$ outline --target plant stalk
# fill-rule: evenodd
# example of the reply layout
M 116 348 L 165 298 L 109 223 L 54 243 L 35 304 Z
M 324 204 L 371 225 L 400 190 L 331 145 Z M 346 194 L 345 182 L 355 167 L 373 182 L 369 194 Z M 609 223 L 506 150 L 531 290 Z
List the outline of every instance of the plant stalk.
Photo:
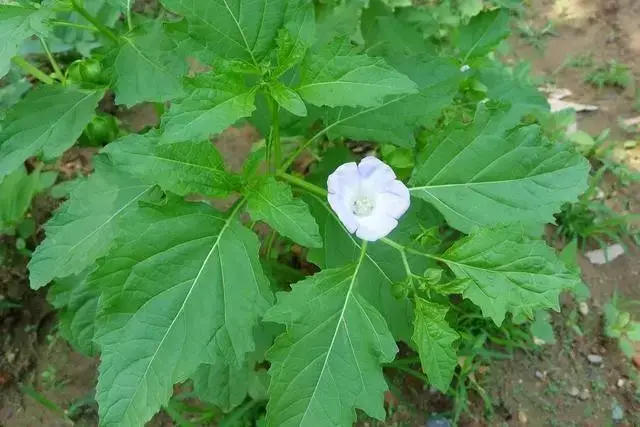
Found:
M 62 21 L 55 20 L 51 20 L 50 23 L 54 25 L 73 28 L 86 31 L 96 32 L 100 32 L 100 30 L 95 27 L 87 25 L 80 24 Z
M 326 190 L 320 187 L 308 182 L 303 179 L 287 173 L 283 172 L 277 172 L 276 176 L 286 181 L 295 186 L 299 187 L 308 191 L 313 194 L 326 198 L 328 194 Z
M 45 84 L 54 84 L 54 79 L 44 73 L 36 67 L 27 61 L 22 57 L 18 56 L 14 56 L 12 59 L 13 62 L 24 71 L 30 74 L 40 81 Z
M 62 83 L 66 82 L 65 76 L 57 62 L 53 56 L 49 48 L 44 39 L 41 36 L 39 39 L 45 53 L 57 77 Z
M 103 34 L 108 38 L 117 43 L 119 38 L 108 28 L 104 25 L 97 19 L 90 14 L 85 8 L 78 4 L 77 0 L 71 0 L 71 4 L 73 9 L 93 25 Z

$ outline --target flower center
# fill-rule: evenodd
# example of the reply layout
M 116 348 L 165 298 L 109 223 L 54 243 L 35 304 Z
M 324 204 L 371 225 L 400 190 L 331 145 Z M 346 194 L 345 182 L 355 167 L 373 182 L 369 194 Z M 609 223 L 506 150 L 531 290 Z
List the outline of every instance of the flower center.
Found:
M 372 212 L 375 206 L 374 199 L 368 196 L 369 195 L 359 194 L 354 201 L 352 207 L 352 211 L 356 216 L 361 217 L 369 216 Z

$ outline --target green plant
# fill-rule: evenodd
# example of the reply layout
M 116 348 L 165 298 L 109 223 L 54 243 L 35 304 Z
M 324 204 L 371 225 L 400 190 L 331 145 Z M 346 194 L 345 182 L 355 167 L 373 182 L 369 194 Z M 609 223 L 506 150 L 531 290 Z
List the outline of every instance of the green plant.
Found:
M 614 292 L 612 298 L 605 306 L 604 312 L 605 322 L 605 335 L 618 341 L 619 347 L 623 354 L 630 358 L 635 355 L 635 350 L 634 343 L 640 342 L 640 322 L 632 320 L 631 312 L 622 310 L 621 305 L 630 306 L 640 306 L 640 302 L 636 301 L 628 301 L 624 304 L 619 301 L 617 292 Z
M 443 23 L 435 33 L 428 33 L 424 19 L 429 7 L 392 8 L 384 2 L 337 2 L 316 7 L 307 0 L 161 0 L 161 14 L 137 17 L 125 3 L 116 2 L 123 24 L 101 19 L 77 0 L 0 6 L 0 25 L 10 37 L 0 61 L 3 74 L 14 63 L 40 82 L 5 113 L 0 134 L 0 176 L 9 175 L 31 157 L 53 159 L 71 147 L 94 119 L 100 101 L 109 89 L 121 107 L 154 102 L 160 123 L 136 134 L 122 131 L 93 158 L 94 173 L 72 185 L 67 199 L 44 227 L 46 236 L 29 262 L 31 288 L 49 287 L 49 299 L 59 311 L 60 334 L 84 353 L 101 357 L 96 397 L 102 426 L 141 426 L 163 407 L 173 410 L 173 385 L 187 381 L 198 398 L 229 414 L 266 404 L 266 426 L 350 426 L 358 409 L 379 420 L 386 416 L 381 395 L 388 388 L 381 368 L 394 360 L 400 340 L 416 348 L 424 377 L 435 388 L 448 393 L 452 383 L 469 384 L 474 365 L 459 367 L 458 352 L 476 354 L 460 336 L 482 324 L 487 340 L 515 348 L 531 337 L 509 323 L 533 318 L 539 309 L 558 309 L 558 294 L 579 284 L 579 279 L 541 238 L 543 228 L 564 203 L 575 200 L 587 187 L 588 162 L 570 146 L 547 138 L 540 124 L 549 113 L 545 98 L 530 84 L 526 64 L 507 69 L 490 55 L 509 34 L 509 12 L 495 8 L 483 10 L 462 24 Z M 239 171 L 229 171 L 211 138 L 237 123 L 252 123 L 264 136 Z M 91 32 L 97 45 L 88 59 L 66 71 L 48 46 L 51 25 Z M 383 149 L 382 156 L 403 169 L 401 181 L 391 167 L 371 155 L 358 159 L 349 149 L 355 140 L 391 145 L 405 151 Z M 49 67 L 43 71 L 17 52 L 25 38 L 39 37 Z M 291 165 L 309 149 L 317 159 L 305 174 Z M 209 201 L 234 197 L 228 210 L 215 209 Z M 269 227 L 262 242 L 256 233 L 258 221 Z M 264 380 L 261 397 L 252 395 L 252 384 Z M 83 22 L 59 19 L 61 9 Z M 303 263 L 311 267 L 289 274 Z
M 519 21 L 516 25 L 516 29 L 519 35 L 524 41 L 532 46 L 536 49 L 541 51 L 545 49 L 546 45 L 546 39 L 551 36 L 558 36 L 557 32 L 554 30 L 554 26 L 551 21 L 547 21 L 545 25 L 541 28 L 535 28 L 530 23 L 523 21 Z
M 599 66 L 588 73 L 585 77 L 585 82 L 591 84 L 600 89 L 606 86 L 625 88 L 631 84 L 633 80 L 633 76 L 628 66 L 615 60 L 609 60 L 606 64 Z

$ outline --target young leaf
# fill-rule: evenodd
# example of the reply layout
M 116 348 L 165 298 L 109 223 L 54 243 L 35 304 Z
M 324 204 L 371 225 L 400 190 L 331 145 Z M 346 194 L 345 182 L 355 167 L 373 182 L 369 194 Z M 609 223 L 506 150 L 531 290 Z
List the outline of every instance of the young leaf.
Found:
M 137 202 L 151 193 L 151 186 L 115 169 L 104 157 L 94 158 L 95 172 L 87 179 L 75 187 L 71 192 L 69 200 L 59 208 L 45 226 L 46 238 L 36 249 L 28 265 L 30 272 L 30 284 L 33 289 L 38 289 L 57 277 L 64 277 L 79 273 L 91 266 L 97 258 L 105 254 L 117 234 L 118 224 L 121 218 L 136 208 Z
M 188 203 L 171 195 L 164 205 L 144 207 L 137 210 L 122 228 L 119 243 L 99 265 L 89 278 L 90 285 L 101 289 L 102 294 L 99 310 L 97 340 L 102 350 L 101 363 L 97 391 L 101 422 L 106 426 L 142 426 L 170 399 L 174 383 L 186 380 L 203 361 L 220 360 L 232 366 L 240 366 L 254 349 L 253 331 L 260 317 L 269 306 L 272 298 L 267 280 L 261 270 L 258 257 L 259 243 L 257 237 L 239 223 L 236 217 L 240 204 L 228 215 L 223 215 L 204 203 Z
M 159 137 L 151 134 L 130 134 L 108 145 L 103 151 L 109 155 L 114 165 L 121 170 L 126 171 L 148 184 L 156 184 L 167 190 L 180 195 L 195 193 L 213 197 L 224 197 L 237 190 L 240 186 L 239 178 L 225 170 L 224 161 L 215 146 L 209 141 L 185 144 L 166 144 L 158 145 Z
M 0 235 L 5 227 L 9 227 L 16 226 L 24 217 L 31 204 L 33 196 L 39 191 L 40 170 L 38 168 L 28 175 L 25 166 L 21 165 L 15 171 L 0 180 Z
M 508 36 L 510 32 L 508 12 L 502 9 L 496 9 L 494 10 L 481 13 L 472 18 L 467 25 L 460 27 L 457 39 L 457 46 L 461 53 L 462 62 L 465 63 L 469 58 L 481 56 L 486 54 L 493 50 L 500 42 Z
M 202 74 L 188 80 L 187 86 L 191 92 L 186 97 L 173 103 L 169 111 L 162 116 L 162 126 L 164 130 L 162 137 L 162 143 L 206 140 L 212 135 L 219 133 L 240 119 L 251 115 L 255 108 L 254 104 L 256 88 L 246 88 L 242 76 L 227 74 L 212 73 Z
M 301 67 L 301 81 L 296 89 L 306 101 L 315 105 L 332 107 L 343 106 L 355 106 L 372 107 L 382 104 L 384 97 L 388 95 L 410 94 L 418 91 L 416 84 L 407 77 L 390 67 L 380 58 L 374 58 L 361 54 L 354 54 L 348 38 L 334 40 L 316 52 L 310 52 L 305 59 Z
M 46 20 L 53 15 L 53 11 L 45 5 L 44 7 L 33 3 L 30 4 L 26 3 L 20 5 L 12 4 L 0 4 L 0 78 L 4 77 L 10 70 L 11 63 L 11 59 L 18 54 L 18 51 L 24 40 L 34 35 L 45 35 L 48 31 Z
M 307 110 L 305 105 L 301 98 L 295 91 L 278 81 L 269 82 L 269 90 L 271 95 L 278 104 L 283 108 L 295 115 L 303 117 L 307 115 Z
M 161 25 L 154 25 L 147 31 L 140 30 L 122 37 L 124 42 L 118 47 L 114 60 L 114 91 L 116 95 L 115 103 L 130 106 L 143 102 L 164 102 L 183 95 L 182 78 L 187 73 L 187 64 L 185 56 L 177 48 L 176 43 L 165 34 L 164 29 Z
M 260 62 L 270 50 L 276 37 L 278 29 L 282 26 L 289 1 L 283 0 L 161 0 L 165 7 L 176 13 L 183 15 L 189 23 L 190 34 L 200 42 L 204 44 L 219 57 L 244 61 L 258 68 Z
M 320 236 L 318 226 L 307 205 L 303 200 L 294 198 L 288 185 L 277 181 L 273 178 L 267 178 L 251 189 L 247 195 L 248 201 L 248 210 L 253 220 L 266 222 L 282 235 L 303 246 L 316 248 L 322 246 L 322 240 Z
M 49 300 L 57 310 L 57 316 L 59 332 L 73 347 L 77 351 L 93 357 L 99 349 L 94 341 L 98 302 L 100 295 L 99 289 L 88 285 L 86 279 L 86 272 L 78 275 L 70 276 L 54 281 L 47 294 Z
M 557 144 L 551 144 L 542 137 L 540 128 L 535 125 L 519 128 L 508 132 L 499 124 L 504 115 L 488 114 L 485 106 L 481 106 L 476 114 L 474 123 L 461 130 L 455 121 L 452 126 L 430 139 L 425 149 L 423 161 L 416 166 L 411 181 L 411 194 L 434 205 L 445 217 L 450 225 L 467 233 L 476 227 L 510 223 L 521 223 L 531 226 L 553 222 L 553 213 L 558 211 L 563 203 L 574 200 L 586 189 L 589 164 L 584 158 L 567 147 Z
M 277 46 L 276 53 L 278 65 L 276 73 L 282 73 L 294 65 L 298 64 L 303 58 L 307 49 L 312 46 L 315 36 L 316 25 L 315 24 L 315 10 L 313 2 L 302 0 L 298 1 L 289 1 L 287 11 L 285 17 L 285 29 L 279 31 L 276 42 Z
M 356 140 L 376 141 L 383 143 L 391 143 L 401 147 L 410 147 L 415 145 L 414 132 L 418 126 L 430 126 L 434 120 L 438 118 L 443 108 L 451 104 L 453 98 L 463 77 L 456 66 L 446 59 L 440 58 L 411 57 L 403 60 L 396 60 L 394 66 L 418 84 L 419 93 L 386 98 L 381 105 L 368 108 L 357 108 L 343 107 L 327 110 L 324 120 L 329 138 L 347 137 Z
M 17 168 L 29 157 L 42 153 L 46 159 L 51 159 L 60 155 L 73 144 L 94 115 L 96 106 L 103 95 L 103 91 L 86 91 L 71 87 L 64 87 L 56 85 L 41 85 L 32 91 L 20 102 L 16 104 L 7 111 L 0 127 L 0 179 Z
M 536 310 L 547 308 L 559 310 L 558 296 L 561 291 L 572 287 L 579 281 L 578 277 L 567 269 L 562 261 L 558 259 L 553 250 L 542 241 L 529 239 L 520 228 L 499 227 L 481 229 L 458 241 L 441 256 L 443 262 L 447 264 L 458 278 L 472 280 L 462 295 L 480 307 L 484 315 L 492 318 L 498 326 L 502 323 L 508 310 L 515 316 L 525 316 L 532 319 Z
M 387 388 L 380 365 L 393 359 L 397 351 L 396 344 L 382 316 L 359 294 L 359 288 L 365 284 L 360 274 L 362 262 L 361 256 L 355 266 L 325 270 L 294 285 L 291 293 L 278 293 L 278 303 L 265 315 L 265 320 L 277 322 L 287 326 L 286 332 L 278 338 L 269 353 L 271 384 L 269 390 L 270 398 L 267 408 L 267 427 L 322 427 L 351 426 L 356 420 L 355 408 L 359 408 L 377 419 L 385 419 L 382 395 Z
M 452 344 L 460 337 L 445 319 L 448 307 L 419 298 L 415 298 L 415 314 L 413 339 L 418 349 L 423 370 L 429 379 L 432 385 L 444 393 L 448 390 L 457 364 L 457 354 Z

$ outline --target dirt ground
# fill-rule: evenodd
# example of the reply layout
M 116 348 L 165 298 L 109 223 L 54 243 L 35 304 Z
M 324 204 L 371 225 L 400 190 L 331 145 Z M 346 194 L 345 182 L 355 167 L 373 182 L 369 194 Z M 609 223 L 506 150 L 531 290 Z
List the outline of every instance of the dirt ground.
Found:
M 604 338 L 602 332 L 602 310 L 615 291 L 627 300 L 640 300 L 640 251 L 632 246 L 629 252 L 607 264 L 595 266 L 582 256 L 579 261 L 584 279 L 591 291 L 588 315 L 578 314 L 575 302 L 565 297 L 562 312 L 553 317 L 557 343 L 529 352 L 517 352 L 514 359 L 491 363 L 477 379 L 491 400 L 493 417 L 488 421 L 483 420 L 484 410 L 478 395 L 470 395 L 470 406 L 474 409 L 461 424 L 467 426 L 640 426 L 639 371 L 618 350 L 614 341 Z M 618 119 L 640 115 L 634 107 L 640 74 L 640 0 L 531 0 L 527 21 L 533 28 L 542 28 L 551 20 L 556 35 L 546 37 L 544 49 L 536 49 L 516 34 L 509 40 L 512 47 L 511 58 L 531 61 L 535 75 L 558 87 L 571 89 L 570 101 L 599 106 L 599 111 L 578 114 L 578 127 L 595 135 L 607 128 L 611 129 L 611 140 L 625 141 L 634 137 L 618 126 Z M 73 352 L 63 340 L 56 339 L 54 314 L 44 299 L 44 291 L 36 293 L 28 290 L 25 261 L 16 255 L 9 268 L 0 266 L 0 389 L 0 427 L 62 426 L 73 425 L 70 420 L 24 393 L 20 386 L 31 386 L 61 408 L 79 407 L 72 415 L 75 425 L 96 426 L 96 408 L 91 399 L 95 384 L 97 360 L 83 357 Z M 397 396 L 389 394 L 386 401 L 408 407 L 408 416 L 386 426 L 424 426 L 432 411 L 442 411 L 450 408 L 448 400 L 438 393 L 423 389 L 421 382 L 408 379 Z M 566 66 L 568 58 L 588 54 L 597 65 L 613 58 L 629 66 L 636 79 L 627 89 L 607 88 L 597 89 L 583 82 L 586 69 Z M 228 131 L 218 144 L 231 166 L 238 167 L 257 136 L 249 128 Z M 137 130 L 154 119 L 146 109 L 125 113 L 120 117 Z M 640 150 L 628 150 L 627 162 L 640 165 Z M 586 358 L 592 353 L 603 357 L 602 365 L 591 364 Z M 614 423 L 613 412 L 622 409 L 623 419 Z M 3 308 L 3 300 L 18 303 L 19 307 Z M 171 425 L 166 418 L 158 418 L 153 425 Z M 640 193 L 630 195 L 638 200 Z M 367 420 L 363 425 L 374 425 Z

